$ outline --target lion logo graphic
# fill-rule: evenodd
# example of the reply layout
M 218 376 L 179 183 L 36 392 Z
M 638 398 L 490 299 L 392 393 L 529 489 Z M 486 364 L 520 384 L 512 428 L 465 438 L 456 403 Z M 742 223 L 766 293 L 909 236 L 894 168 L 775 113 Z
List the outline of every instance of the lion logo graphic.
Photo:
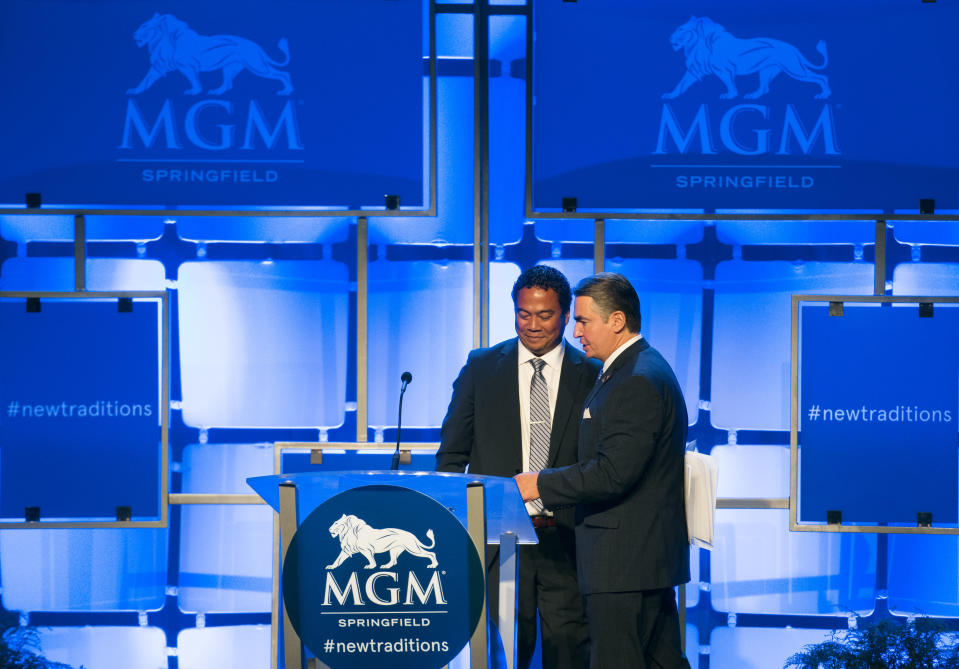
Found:
M 820 90 L 815 99 L 827 99 L 831 93 L 827 77 L 813 71 L 823 69 L 829 64 L 825 42 L 820 40 L 815 49 L 824 57 L 822 65 L 814 65 L 795 47 L 785 42 L 768 38 L 743 39 L 735 37 L 708 17 L 691 17 L 689 21 L 678 27 L 669 38 L 674 51 L 683 50 L 687 69 L 675 88 L 661 97 L 672 100 L 685 92 L 690 86 L 707 75 L 713 74 L 721 80 L 728 90 L 719 97 L 733 100 L 738 94 L 734 77 L 759 72 L 759 87 L 753 92 L 745 95 L 745 99 L 756 99 L 768 93 L 771 81 L 782 71 L 796 80 L 818 84 Z
M 228 35 L 200 35 L 174 16 L 156 14 L 140 26 L 133 35 L 138 47 L 148 46 L 150 58 L 150 68 L 138 86 L 127 91 L 131 95 L 136 95 L 146 90 L 162 77 L 175 70 L 183 74 L 190 83 L 190 88 L 184 92 L 189 95 L 196 95 L 203 92 L 198 73 L 222 69 L 223 83 L 208 93 L 215 95 L 222 94 L 232 88 L 234 78 L 245 69 L 261 77 L 278 80 L 283 84 L 278 95 L 290 95 L 293 90 L 290 74 L 276 68 L 287 66 L 290 61 L 288 42 L 284 37 L 277 43 L 285 58 L 282 62 L 271 59 L 258 44 L 240 37 Z
M 430 560 L 429 568 L 436 568 L 438 564 L 434 553 L 429 550 L 435 547 L 435 539 L 432 529 L 427 530 L 427 537 L 432 542 L 428 545 L 421 542 L 410 532 L 394 528 L 374 529 L 357 516 L 344 514 L 330 526 L 329 530 L 332 537 L 340 539 L 340 553 L 334 562 L 326 566 L 327 571 L 339 566 L 348 558 L 357 553 L 365 557 L 368 563 L 364 569 L 373 569 L 377 567 L 374 557 L 376 553 L 389 552 L 390 560 L 380 568 L 386 569 L 396 565 L 398 557 L 404 552 Z

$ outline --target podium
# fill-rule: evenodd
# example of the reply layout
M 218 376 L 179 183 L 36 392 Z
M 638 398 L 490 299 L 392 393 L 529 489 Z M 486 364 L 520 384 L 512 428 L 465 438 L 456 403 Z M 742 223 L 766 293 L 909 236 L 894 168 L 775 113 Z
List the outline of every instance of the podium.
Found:
M 279 545 L 281 584 L 280 612 L 282 643 L 276 643 L 274 657 L 282 653 L 282 669 L 306 669 L 307 665 L 335 669 L 390 666 L 423 669 L 444 667 L 469 641 L 471 669 L 490 666 L 486 602 L 486 545 L 500 545 L 499 611 L 495 613 L 509 669 L 515 666 L 517 544 L 537 544 L 537 537 L 513 479 L 452 473 L 401 471 L 342 471 L 253 477 L 246 481 L 279 515 Z

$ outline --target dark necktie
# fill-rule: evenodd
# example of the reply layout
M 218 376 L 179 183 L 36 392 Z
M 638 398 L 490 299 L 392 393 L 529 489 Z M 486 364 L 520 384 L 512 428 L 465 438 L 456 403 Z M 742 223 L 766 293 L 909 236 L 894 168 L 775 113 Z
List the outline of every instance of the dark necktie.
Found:
M 534 369 L 530 387 L 530 413 L 529 422 L 530 446 L 529 467 L 530 471 L 539 471 L 547 466 L 549 458 L 550 435 L 551 429 L 549 395 L 548 386 L 542 372 L 546 362 L 539 358 L 529 360 Z M 543 509 L 541 501 L 537 500 L 531 503 L 540 513 Z

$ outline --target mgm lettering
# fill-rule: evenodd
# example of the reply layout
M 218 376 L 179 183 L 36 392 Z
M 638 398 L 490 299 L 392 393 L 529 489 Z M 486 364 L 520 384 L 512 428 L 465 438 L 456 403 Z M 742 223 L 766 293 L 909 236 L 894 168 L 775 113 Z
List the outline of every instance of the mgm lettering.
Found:
M 352 600 L 352 606 L 364 606 L 368 603 L 379 606 L 399 606 L 401 587 L 389 587 L 400 582 L 396 572 L 380 571 L 368 576 L 361 591 L 357 572 L 352 572 L 344 587 L 337 582 L 332 572 L 327 572 L 322 606 L 332 606 L 333 598 L 341 605 L 345 605 L 348 598 Z M 403 606 L 415 606 L 414 598 L 422 605 L 426 605 L 428 600 L 432 599 L 435 605 L 447 605 L 439 572 L 433 571 L 425 588 L 412 571 L 408 573 Z M 385 581 L 378 586 L 380 580 Z
M 272 123 L 256 100 L 250 100 L 245 116 L 235 119 L 233 103 L 225 100 L 209 99 L 199 101 L 189 106 L 181 123 L 171 100 L 165 100 L 156 117 L 150 122 L 133 99 L 128 99 L 120 149 L 133 149 L 135 136 L 144 148 L 183 149 L 183 134 L 194 147 L 212 151 L 232 149 L 252 150 L 262 147 L 269 149 L 305 150 L 299 134 L 294 104 L 288 99 Z M 242 139 L 237 147 L 236 129 L 243 128 Z M 209 132 L 213 126 L 217 130 Z
M 701 104 L 687 127 L 683 127 L 669 104 L 663 104 L 654 154 L 660 155 L 678 152 L 682 154 L 699 153 L 704 155 L 717 154 L 721 148 L 736 154 L 746 156 L 769 155 L 808 155 L 821 146 L 821 155 L 836 156 L 840 154 L 832 105 L 825 104 L 813 123 L 804 122 L 794 105 L 788 104 L 776 114 L 768 105 L 750 104 L 735 105 L 724 112 L 718 123 L 720 145 L 716 143 L 714 129 L 708 104 Z

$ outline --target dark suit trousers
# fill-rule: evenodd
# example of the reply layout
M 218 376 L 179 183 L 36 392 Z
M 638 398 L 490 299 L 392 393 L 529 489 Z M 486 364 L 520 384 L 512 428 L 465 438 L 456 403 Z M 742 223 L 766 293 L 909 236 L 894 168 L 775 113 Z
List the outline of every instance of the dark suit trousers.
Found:
M 658 590 L 615 593 L 599 593 L 586 596 L 586 606 L 591 638 L 591 669 L 690 669 L 680 642 L 679 618 L 673 588 Z
M 562 545 L 558 527 L 536 529 L 540 544 L 519 546 L 517 593 L 518 606 L 517 619 L 517 669 L 528 669 L 535 651 L 537 640 L 537 611 L 540 625 L 543 669 L 584 669 L 588 666 L 589 640 L 583 600 L 577 585 L 575 565 Z M 490 615 L 493 620 L 498 614 L 498 558 L 490 566 Z

